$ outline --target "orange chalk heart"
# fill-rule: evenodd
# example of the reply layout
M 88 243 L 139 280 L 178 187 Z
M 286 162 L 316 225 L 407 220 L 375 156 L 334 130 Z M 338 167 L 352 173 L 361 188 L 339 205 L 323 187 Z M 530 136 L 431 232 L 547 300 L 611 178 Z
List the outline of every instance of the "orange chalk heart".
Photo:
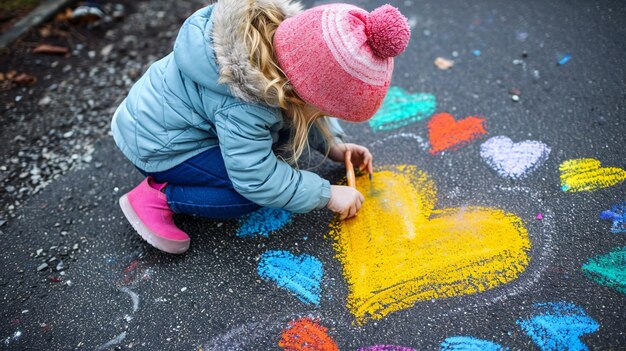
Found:
M 454 150 L 470 142 L 474 139 L 482 135 L 487 133 L 486 128 L 486 119 L 478 117 L 467 117 L 461 120 L 456 121 L 452 115 L 448 113 L 439 113 L 432 117 L 428 124 L 429 141 L 431 146 L 430 153 L 435 154 L 447 150 Z
M 496 208 L 474 207 L 435 209 L 437 192 L 435 184 L 426 173 L 407 165 L 378 168 L 371 182 L 365 177 L 357 178 L 357 189 L 365 195 L 366 200 L 355 219 L 335 223 L 335 229 L 331 234 L 335 240 L 335 245 L 349 289 L 348 306 L 360 325 L 372 319 L 380 319 L 392 312 L 410 307 L 419 301 L 473 294 L 488 290 L 517 279 L 529 264 L 530 239 L 521 219 L 515 215 Z
M 301 318 L 295 321 L 290 322 L 288 330 L 283 331 L 281 340 L 279 342 L 279 346 L 285 351 L 337 351 L 339 350 L 335 342 L 327 333 L 327 329 L 317 323 L 317 321 L 310 318 Z

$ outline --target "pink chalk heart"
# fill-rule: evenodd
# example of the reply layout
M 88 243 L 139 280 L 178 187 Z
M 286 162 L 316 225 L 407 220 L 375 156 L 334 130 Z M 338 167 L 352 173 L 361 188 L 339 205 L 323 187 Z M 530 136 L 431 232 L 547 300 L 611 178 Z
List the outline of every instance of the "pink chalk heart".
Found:
M 489 139 L 481 145 L 480 155 L 497 173 L 504 177 L 515 179 L 521 179 L 537 168 L 547 160 L 551 150 L 547 145 L 541 142 L 529 140 L 515 143 L 509 138 L 505 136 L 496 136 Z

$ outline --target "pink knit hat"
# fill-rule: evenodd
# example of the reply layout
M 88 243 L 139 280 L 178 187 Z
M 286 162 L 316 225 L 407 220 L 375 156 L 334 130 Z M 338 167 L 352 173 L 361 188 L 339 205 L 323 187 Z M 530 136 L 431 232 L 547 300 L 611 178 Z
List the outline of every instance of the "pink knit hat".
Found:
M 384 5 L 370 13 L 353 5 L 343 4 L 331 4 L 315 7 L 287 19 L 280 24 L 274 36 L 274 48 L 279 64 L 297 93 L 303 100 L 319 109 L 327 115 L 341 118 L 348 121 L 358 122 L 370 119 L 381 105 L 390 84 L 393 68 L 393 58 L 403 52 L 407 46 L 410 36 L 410 30 L 406 18 L 395 8 L 390 5 Z

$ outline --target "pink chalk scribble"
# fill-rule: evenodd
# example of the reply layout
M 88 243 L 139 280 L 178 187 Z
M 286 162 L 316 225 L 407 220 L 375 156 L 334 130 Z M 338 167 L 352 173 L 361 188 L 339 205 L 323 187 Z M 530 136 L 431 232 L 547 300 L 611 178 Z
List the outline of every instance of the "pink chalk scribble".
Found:
M 415 350 L 416 349 L 399 346 L 389 345 L 379 345 L 375 346 L 371 346 L 364 348 L 360 348 L 356 351 L 417 351 Z

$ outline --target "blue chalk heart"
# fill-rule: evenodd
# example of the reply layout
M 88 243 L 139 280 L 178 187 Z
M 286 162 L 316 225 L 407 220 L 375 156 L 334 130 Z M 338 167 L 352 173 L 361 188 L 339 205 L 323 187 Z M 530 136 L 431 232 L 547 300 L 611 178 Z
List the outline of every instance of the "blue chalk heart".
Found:
M 263 208 L 243 217 L 240 221 L 240 226 L 237 231 L 236 235 L 240 237 L 250 237 L 259 236 L 268 237 L 270 233 L 280 229 L 291 222 L 292 213 L 281 209 Z
M 602 219 L 608 219 L 612 220 L 612 224 L 611 231 L 613 233 L 626 233 L 626 200 L 625 202 L 612 206 L 611 210 L 608 210 L 601 212 L 600 217 Z
M 534 306 L 535 311 L 535 315 L 529 319 L 517 321 L 517 323 L 532 339 L 539 348 L 544 351 L 572 350 L 588 350 L 588 347 L 579 339 L 584 335 L 595 332 L 599 329 L 599 324 L 585 313 L 581 307 L 572 304 L 561 302 L 552 303 L 538 304 Z
M 275 283 L 280 287 L 291 291 L 297 298 L 306 303 L 319 305 L 321 288 L 320 286 L 323 274 L 323 267 L 321 261 L 312 256 L 304 254 L 296 256 L 287 251 L 267 251 L 261 257 L 257 269 L 258 274 L 264 279 Z

